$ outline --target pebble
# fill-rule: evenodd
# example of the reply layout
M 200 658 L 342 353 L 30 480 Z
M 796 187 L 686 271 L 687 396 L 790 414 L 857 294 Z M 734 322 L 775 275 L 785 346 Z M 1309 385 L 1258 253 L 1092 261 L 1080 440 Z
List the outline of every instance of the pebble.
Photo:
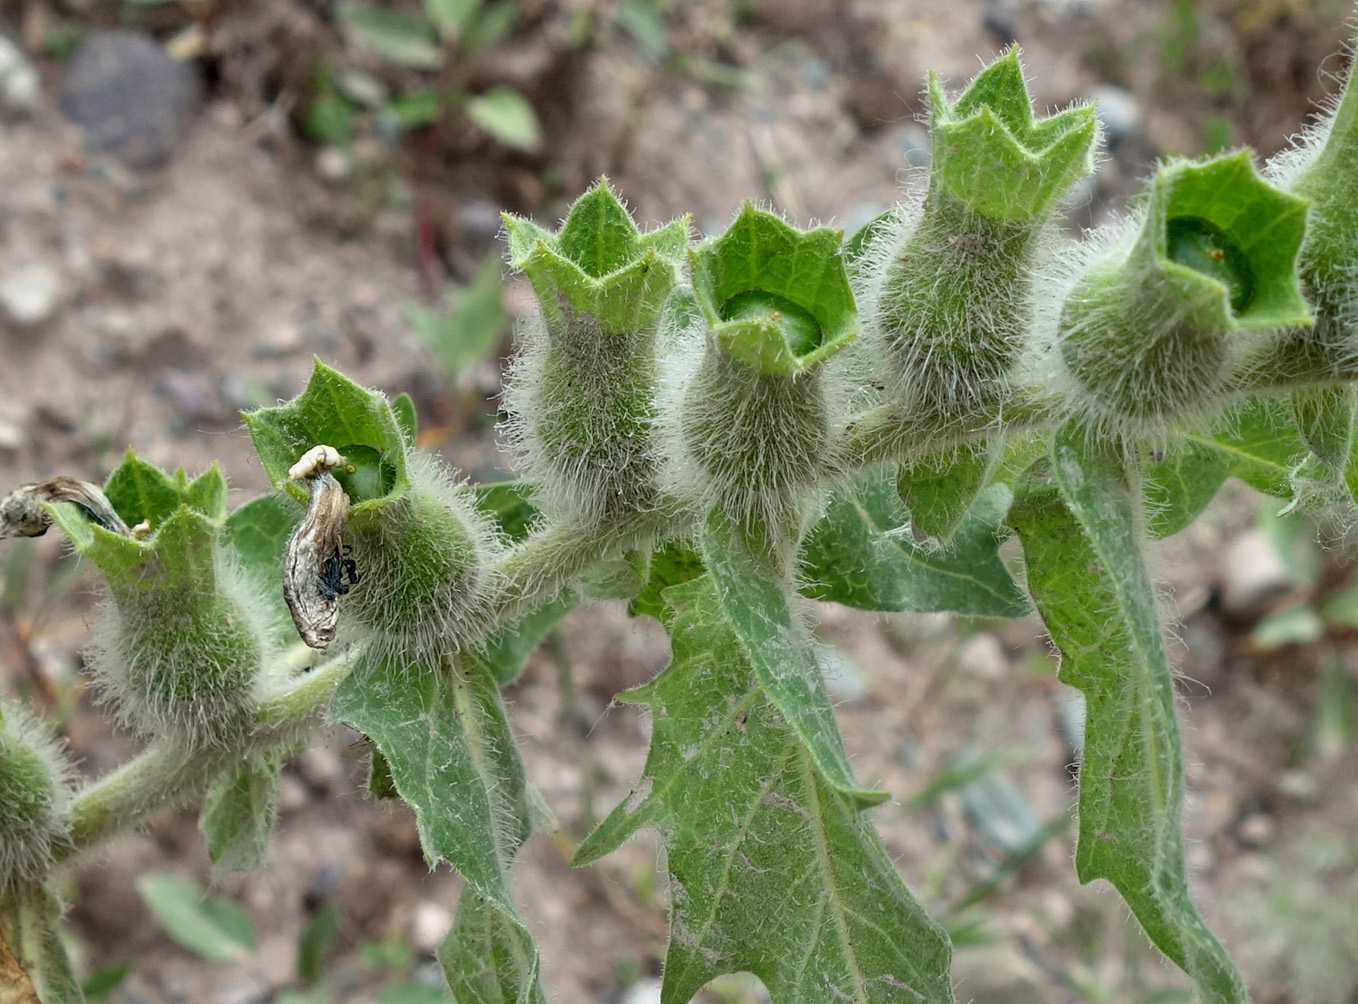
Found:
M 132 167 L 145 168 L 163 165 L 169 158 L 180 129 L 198 99 L 199 83 L 193 68 L 176 60 L 148 34 L 128 29 L 108 29 L 89 32 L 69 61 L 59 105 L 62 114 L 85 129 L 89 148 L 116 156 Z
M 1085 92 L 1084 99 L 1095 104 L 1095 113 L 1101 126 L 1101 138 L 1105 148 L 1111 150 L 1138 134 L 1141 127 L 1141 114 L 1135 97 L 1125 89 L 1111 84 L 1099 84 Z
M 0 99 L 8 111 L 26 114 L 32 112 L 36 106 L 40 95 L 40 79 L 36 70 L 16 44 L 7 37 L 0 35 Z
M 1273 545 L 1260 529 L 1252 528 L 1243 532 L 1227 545 L 1221 559 L 1221 595 L 1222 607 L 1229 615 L 1241 616 L 1254 612 L 1269 602 L 1289 592 L 1294 586 L 1293 578 Z
M 347 180 L 352 172 L 352 160 L 347 152 L 333 145 L 327 145 L 318 150 L 315 159 L 315 169 L 319 177 L 326 182 L 339 183 Z
M 27 326 L 38 325 L 50 319 L 55 313 L 58 303 L 60 285 L 57 273 L 50 267 L 41 263 L 29 263 L 14 270 L 0 282 L 0 304 L 9 318 L 16 323 Z
M 454 920 L 452 911 L 440 903 L 428 900 L 422 900 L 415 905 L 411 912 L 408 925 L 408 935 L 411 945 L 418 952 L 425 955 L 433 955 L 444 940 L 452 928 Z
M 965 640 L 958 648 L 955 655 L 956 665 L 960 671 L 974 678 L 988 682 L 997 682 L 1002 680 L 1008 675 L 1009 661 L 1005 649 L 997 636 L 987 632 L 981 632 Z
M 22 426 L 16 422 L 0 418 L 0 451 L 13 452 L 19 449 L 25 441 L 25 434 Z
M 618 1004 L 658 1004 L 661 1000 L 661 993 L 662 981 L 655 977 L 644 977 L 631 985 L 618 1000 Z
M 1265 846 L 1272 842 L 1276 831 L 1276 826 L 1271 817 L 1263 813 L 1252 813 L 1241 821 L 1237 828 L 1237 835 L 1242 844 L 1251 847 L 1257 848 Z

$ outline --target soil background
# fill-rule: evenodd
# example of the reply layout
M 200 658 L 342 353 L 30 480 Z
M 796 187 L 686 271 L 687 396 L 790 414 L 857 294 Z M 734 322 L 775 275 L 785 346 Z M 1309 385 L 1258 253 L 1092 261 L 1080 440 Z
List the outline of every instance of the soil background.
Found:
M 747 197 L 805 223 L 858 227 L 921 181 L 929 150 L 921 97 L 925 70 L 935 69 L 954 92 L 1011 41 L 1019 42 L 1039 109 L 1097 97 L 1107 133 L 1099 174 L 1071 198 L 1071 231 L 1111 218 L 1156 157 L 1248 142 L 1265 155 L 1277 152 L 1336 83 L 1346 6 L 1295 1 L 760 0 L 638 4 L 521 0 L 513 33 L 466 67 L 466 87 L 510 84 L 529 98 L 543 127 L 540 153 L 513 151 L 466 124 L 385 136 L 372 115 L 359 114 L 347 150 L 316 142 L 304 127 L 322 69 L 355 70 L 396 94 L 422 82 L 346 39 L 329 3 L 283 0 L 149 5 L 32 0 L 0 4 L 0 31 L 17 44 L 38 85 L 29 97 L 7 95 L 0 120 L 0 288 L 13 281 L 19 297 L 0 321 L 0 487 L 65 473 L 100 482 L 128 446 L 165 469 L 223 463 L 236 503 L 268 488 L 238 414 L 297 394 L 317 357 L 390 394 L 411 392 L 421 417 L 421 441 L 478 482 L 506 476 L 508 461 L 494 441 L 499 352 L 450 377 L 410 320 L 409 303 L 445 306 L 497 245 L 500 211 L 524 213 L 549 226 L 593 179 L 605 173 L 647 227 L 690 212 L 698 232 L 719 232 Z M 1198 525 L 1152 550 L 1176 629 L 1190 786 L 1187 819 L 1195 897 L 1244 970 L 1259 1004 L 1344 1004 L 1358 999 L 1358 757 L 1349 741 L 1326 742 L 1321 681 L 1337 662 L 1352 681 L 1358 653 L 1352 634 L 1334 627 L 1302 644 L 1263 647 L 1250 630 L 1279 605 L 1324 603 L 1351 575 L 1334 546 L 1312 576 L 1256 581 L 1270 566 L 1254 521 L 1260 500 L 1235 485 Z M 410 813 L 365 795 L 366 765 L 345 753 L 356 736 L 337 727 L 286 766 L 278 827 L 266 869 L 246 876 L 211 876 L 193 808 L 171 813 L 84 859 L 70 877 L 72 949 L 83 972 L 134 959 L 113 1002 L 262 1004 L 293 987 L 297 937 L 321 903 L 337 904 L 342 924 L 324 982 L 334 1002 L 368 1001 L 405 979 L 426 977 L 461 886 L 449 869 L 424 864 Z M 831 682 L 858 777 L 898 796 L 873 817 L 909 885 L 939 917 L 1071 802 L 1072 713 L 1038 623 L 862 614 L 827 606 L 819 631 L 840 657 Z M 561 825 L 530 840 L 515 873 L 520 904 L 542 946 L 544 975 L 553 1002 L 651 1001 L 666 934 L 663 860 L 654 840 L 638 839 L 593 868 L 569 869 L 573 844 L 628 791 L 646 755 L 646 719 L 612 697 L 664 668 L 668 642 L 655 624 L 601 604 L 577 610 L 506 694 L 530 771 Z M 1187 1001 L 1184 978 L 1155 955 L 1110 890 L 1076 883 L 1067 828 L 956 922 L 959 1002 Z M 7 561 L 0 629 L 0 682 L 58 718 L 85 774 L 99 776 L 135 751 L 83 693 L 80 652 L 95 603 L 94 581 L 46 538 Z M 99 145 L 61 111 L 81 87 L 69 51 L 83 34 L 119 26 L 177 52 L 189 70 L 182 111 L 166 114 L 149 155 Z M 172 942 L 142 904 L 134 883 L 148 871 L 181 874 L 240 901 L 258 931 L 258 953 L 234 965 L 210 965 Z M 994 768 L 921 808 L 908 803 L 949 765 L 989 756 Z M 729 980 L 707 991 L 715 1001 L 763 1000 L 755 981 Z M 650 10 L 665 43 L 627 28 L 627 7 Z M 503 299 L 512 317 L 533 309 L 524 285 L 508 276 Z

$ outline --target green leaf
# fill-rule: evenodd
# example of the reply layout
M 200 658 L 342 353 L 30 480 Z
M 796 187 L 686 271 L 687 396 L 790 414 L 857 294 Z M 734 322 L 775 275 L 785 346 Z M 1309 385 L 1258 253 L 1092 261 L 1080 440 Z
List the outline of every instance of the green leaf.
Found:
M 1258 490 L 1282 499 L 1290 499 L 1293 494 L 1292 472 L 1308 450 L 1283 403 L 1275 399 L 1255 396 L 1228 417 L 1226 427 L 1205 441 L 1224 452 L 1231 460 L 1231 474 Z M 1198 437 L 1189 436 L 1190 440 L 1204 441 Z
M 1057 434 L 1050 462 L 1050 482 L 1031 474 L 1009 516 L 1024 545 L 1029 585 L 1050 635 L 1061 652 L 1060 679 L 1086 695 L 1086 726 L 1079 780 L 1079 832 L 1075 863 L 1081 883 L 1104 877 L 1116 887 L 1153 942 L 1196 981 L 1203 1000 L 1212 1004 L 1245 1004 L 1244 984 L 1222 947 L 1210 933 L 1189 896 L 1182 831 L 1183 765 L 1171 671 L 1157 614 L 1154 589 L 1142 555 L 1135 505 L 1118 458 L 1090 444 L 1083 429 L 1067 426 Z
M 469 884 L 464 896 L 474 892 L 498 903 L 505 923 L 519 928 L 524 948 L 536 957 L 536 949 L 513 904 L 507 880 L 509 864 L 544 810 L 529 786 L 493 675 L 478 659 L 468 658 L 441 670 L 366 659 L 339 686 L 329 712 L 332 720 L 349 722 L 373 740 L 389 764 L 391 777 L 401 797 L 414 808 L 422 845 L 429 861 L 446 860 L 459 870 Z
M 898 496 L 891 471 L 881 470 L 862 476 L 833 498 L 824 517 L 807 538 L 801 570 L 804 594 L 869 610 L 925 612 L 949 611 L 978 616 L 1014 617 L 1028 612 L 1029 604 L 998 555 L 1000 529 L 1011 497 L 1008 487 L 996 484 L 982 492 L 944 550 L 916 546 L 908 532 L 909 515 Z
M 1343 386 L 1305 388 L 1293 392 L 1291 396 L 1292 416 L 1300 435 L 1315 456 L 1336 472 L 1345 472 L 1354 444 L 1354 392 L 1351 384 Z
M 47 886 L 27 884 L 4 890 L 0 895 L 0 977 L 4 982 L 0 995 L 13 993 L 15 1001 L 24 1002 L 35 999 L 45 1004 L 85 1004 L 85 997 L 80 983 L 75 978 L 61 935 L 61 904 Z M 15 964 L 22 971 L 18 975 L 11 971 Z
M 532 502 L 533 485 L 523 481 L 503 481 L 473 485 L 472 490 L 476 496 L 478 507 L 494 515 L 501 530 L 514 542 L 520 542 L 528 536 L 531 528 L 538 518 L 538 511 Z
M 477 17 L 469 25 L 462 40 L 462 49 L 466 55 L 471 56 L 490 48 L 505 40 L 512 32 L 520 17 L 521 7 L 517 0 L 498 0 L 485 6 Z
M 504 627 L 486 642 L 480 657 L 498 684 L 504 686 L 516 679 L 528 657 L 547 633 L 578 605 L 580 599 L 574 592 L 565 591 Z
M 975 448 L 965 448 L 926 458 L 913 466 L 900 468 L 897 481 L 897 489 L 909 512 L 910 526 L 942 542 L 950 540 L 984 488 L 993 464 L 988 447 Z
M 537 116 L 532 106 L 524 96 L 512 87 L 500 85 L 467 99 L 464 111 L 472 122 L 503 144 L 530 153 L 536 153 L 541 146 L 542 136 Z
M 222 543 L 235 554 L 241 567 L 259 581 L 275 585 L 282 581 L 284 551 L 288 540 L 302 515 L 302 508 L 277 494 L 266 494 L 247 501 L 228 516 L 223 527 Z
M 214 520 L 225 518 L 226 483 L 219 466 L 215 463 L 206 471 L 190 482 L 181 466 L 172 476 L 142 460 L 129 448 L 122 463 L 111 473 L 104 487 L 105 494 L 114 509 L 130 528 L 146 521 L 153 531 L 171 514 L 183 504 Z
M 438 92 L 432 88 L 426 88 L 394 96 L 382 109 L 384 115 L 393 120 L 405 129 L 415 129 L 430 125 L 439 120 L 444 110 L 443 102 Z
M 1301 604 L 1277 610 L 1260 620 L 1249 633 L 1250 642 L 1264 650 L 1278 649 L 1290 645 L 1311 644 L 1323 638 L 1326 632 L 1326 625 L 1319 612 L 1309 605 Z
M 497 252 L 487 257 L 448 313 L 440 314 L 418 303 L 408 304 L 407 313 L 412 324 L 433 349 L 447 378 L 452 381 L 469 365 L 487 356 L 498 346 L 508 321 L 501 299 L 501 280 L 502 260 Z
M 106 965 L 94 971 L 81 982 L 82 993 L 87 997 L 101 997 L 115 990 L 133 971 L 133 963 L 129 960 L 124 959 Z
M 652 553 L 649 564 L 649 574 L 646 586 L 629 603 L 628 611 L 631 616 L 649 615 L 664 623 L 670 609 L 662 597 L 663 591 L 671 586 L 680 584 L 702 575 L 705 571 L 701 556 L 686 543 L 674 539 L 664 543 Z
M 689 251 L 693 287 L 710 331 L 723 351 L 756 371 L 784 375 L 811 370 L 858 335 L 859 319 L 840 249 L 843 232 L 825 227 L 803 232 L 747 202 L 725 233 Z
M 369 773 L 366 787 L 371 795 L 382 800 L 398 799 L 399 795 L 391 774 L 390 764 L 380 750 L 373 746 L 369 753 Z
M 827 782 L 861 806 L 876 805 L 890 796 L 886 792 L 863 789 L 854 782 L 807 627 L 794 618 L 785 588 L 776 572 L 741 546 L 739 535 L 719 511 L 708 518 L 702 536 L 702 554 L 721 601 L 722 625 L 733 636 L 748 659 L 768 697 L 804 742 Z
M 402 12 L 358 3 L 346 3 L 339 8 L 339 17 L 349 36 L 379 55 L 407 67 L 418 69 L 437 69 L 443 64 L 443 54 L 430 24 L 422 18 Z
M 631 793 L 581 845 L 572 864 L 586 864 L 613 850 L 642 825 L 664 834 L 673 883 L 671 934 L 664 970 L 661 1004 L 683 1004 L 716 975 L 747 970 L 761 978 L 775 1004 L 816 1001 L 895 1002 L 952 1002 L 947 938 L 909 894 L 854 797 L 822 773 L 821 762 L 769 696 L 763 674 L 747 659 L 747 642 L 733 621 L 729 586 L 707 575 L 666 590 L 674 656 L 669 668 L 652 683 L 624 696 L 653 710 L 652 742 L 643 776 Z
M 1097 124 L 1092 106 L 1075 107 L 1043 119 L 1035 119 L 1017 49 L 1013 48 L 985 68 L 954 103 L 948 101 L 939 77 L 931 71 L 928 86 L 933 155 L 929 187 L 964 204 L 977 213 L 995 220 L 1043 218 L 1077 179 L 1092 172 Z
M 277 816 L 279 766 L 276 762 L 259 764 L 246 761 L 216 779 L 209 789 L 200 818 L 199 824 L 206 838 L 209 858 L 215 867 L 226 872 L 250 871 L 262 867 L 266 858 L 269 838 Z
M 605 331 L 628 334 L 654 324 L 679 278 L 681 261 L 688 244 L 688 217 L 683 217 L 647 234 L 640 231 L 604 177 L 591 188 L 574 202 L 559 232 L 554 235 L 525 219 L 508 214 L 504 216 L 512 267 L 525 271 L 545 314 L 551 319 L 564 311 L 558 300 L 563 297 L 573 312 L 594 318 Z
M 139 894 L 173 940 L 209 961 L 223 963 L 242 960 L 255 946 L 253 928 L 248 918 L 234 902 L 223 898 L 205 896 L 194 882 L 166 874 L 149 874 L 138 879 L 136 885 Z
M 375 999 L 375 1004 L 456 1004 L 455 1000 L 439 989 L 422 982 L 412 980 L 388 986 L 378 993 Z
M 461 896 L 452 930 L 436 953 L 456 1001 L 546 1004 L 539 977 L 539 959 L 536 946 L 522 922 L 499 903 L 479 895 L 472 889 L 465 889 Z
M 654 0 L 623 0 L 612 7 L 612 17 L 636 42 L 645 57 L 653 63 L 659 63 L 669 55 L 672 49 L 669 28 L 656 7 Z
M 481 0 L 422 0 L 426 15 L 444 38 L 456 38 L 464 32 L 469 22 L 476 14 L 481 4 Z
M 340 916 L 337 906 L 332 902 L 323 902 L 312 914 L 301 934 L 297 943 L 296 973 L 298 981 L 308 986 L 319 983 L 327 971 L 326 962 L 334 947 L 339 934 Z
M 321 93 L 308 109 L 303 121 L 305 132 L 313 139 L 346 150 L 352 139 L 355 107 L 330 85 L 329 89 Z
M 842 250 L 850 276 L 855 276 L 862 262 L 864 253 L 876 239 L 890 230 L 893 220 L 893 214 L 889 211 L 880 213 L 864 224 L 845 241 Z
M 259 458 L 274 487 L 290 490 L 299 501 L 307 500 L 304 490 L 288 481 L 288 470 L 309 448 L 324 444 L 337 448 L 357 469 L 351 475 L 338 468 L 334 474 L 348 490 L 356 509 L 371 500 L 399 497 L 406 489 L 406 445 L 401 426 L 390 402 L 381 394 L 364 388 L 316 358 L 309 384 L 297 398 L 282 406 L 254 410 L 243 415 Z
M 1142 484 L 1145 497 L 1149 533 L 1156 538 L 1168 537 L 1186 528 L 1197 518 L 1232 472 L 1234 461 L 1229 454 L 1215 445 L 1200 441 L 1189 440 L 1150 455 L 1142 467 Z

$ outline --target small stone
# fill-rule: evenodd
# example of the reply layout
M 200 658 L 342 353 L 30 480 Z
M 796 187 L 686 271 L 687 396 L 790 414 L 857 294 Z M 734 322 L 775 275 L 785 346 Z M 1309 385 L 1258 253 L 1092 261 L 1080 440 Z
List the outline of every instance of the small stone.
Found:
M 987 632 L 981 632 L 967 639 L 959 646 L 955 655 L 956 664 L 959 670 L 974 678 L 988 682 L 997 682 L 1004 679 L 1009 673 L 1009 660 L 1005 649 L 997 636 Z
M 1112 85 L 1102 84 L 1089 89 L 1083 97 L 1094 104 L 1096 116 L 1100 122 L 1103 142 L 1107 149 L 1111 150 L 1139 133 L 1141 125 L 1141 114 L 1135 97 L 1126 89 Z
M 1237 828 L 1237 835 L 1242 844 L 1256 848 L 1262 847 L 1272 842 L 1276 832 L 1276 826 L 1271 817 L 1263 813 L 1252 813 L 1241 821 Z
M 56 311 L 59 294 L 59 279 L 55 270 L 41 263 L 31 263 L 19 267 L 8 275 L 0 285 L 0 304 L 9 318 L 16 323 L 27 326 L 38 325 L 50 319 Z
M 408 936 L 412 947 L 422 954 L 433 955 L 452 928 L 454 919 L 452 911 L 441 904 L 431 901 L 425 900 L 418 902 L 411 912 L 408 927 Z
M 618 1000 L 618 1004 L 659 1004 L 661 997 L 662 980 L 655 977 L 644 977 L 633 984 L 624 992 Z
M 0 451 L 13 452 L 19 449 L 23 444 L 26 437 L 22 426 L 16 422 L 5 419 L 0 419 Z
M 1222 555 L 1221 568 L 1222 607 L 1229 615 L 1242 616 L 1251 613 L 1292 590 L 1295 584 L 1281 557 L 1261 530 L 1253 528 L 1242 533 L 1229 544 Z
M 319 177 L 326 182 L 339 183 L 347 180 L 352 172 L 352 160 L 347 152 L 333 145 L 328 145 L 321 148 L 317 153 L 315 159 L 315 169 Z
M 291 355 L 301 350 L 304 344 L 304 336 L 301 326 L 292 322 L 283 322 L 267 328 L 256 341 L 255 353 L 258 358 L 265 359 L 277 358 Z
M 0 35 L 0 99 L 8 110 L 25 114 L 33 112 L 40 95 L 40 79 L 36 70 L 16 44 L 7 37 Z
M 168 160 L 180 129 L 198 99 L 199 83 L 191 66 L 177 61 L 148 34 L 130 29 L 93 30 L 85 37 L 67 65 L 65 82 L 59 105 L 62 114 L 86 130 L 89 148 L 116 156 L 130 166 L 140 168 L 159 166 Z

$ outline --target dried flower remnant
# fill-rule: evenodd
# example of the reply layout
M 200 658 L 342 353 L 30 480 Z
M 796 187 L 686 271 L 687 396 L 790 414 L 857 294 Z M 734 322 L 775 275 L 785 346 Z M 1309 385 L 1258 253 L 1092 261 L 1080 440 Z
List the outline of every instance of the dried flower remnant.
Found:
M 43 536 L 53 521 L 42 503 L 71 502 L 81 507 L 94 522 L 121 536 L 132 536 L 131 532 L 112 506 L 102 490 L 92 483 L 67 476 L 59 476 L 43 482 L 20 486 L 0 500 L 0 539 Z
M 348 557 L 343 538 L 350 506 L 347 494 L 330 472 L 331 468 L 344 464 L 345 460 L 333 447 L 317 446 L 305 454 L 289 471 L 291 477 L 308 479 L 310 498 L 306 513 L 287 545 L 284 567 L 284 597 L 300 636 L 309 647 L 323 651 L 334 640 L 338 623 L 339 600 L 360 578 L 355 561 Z

